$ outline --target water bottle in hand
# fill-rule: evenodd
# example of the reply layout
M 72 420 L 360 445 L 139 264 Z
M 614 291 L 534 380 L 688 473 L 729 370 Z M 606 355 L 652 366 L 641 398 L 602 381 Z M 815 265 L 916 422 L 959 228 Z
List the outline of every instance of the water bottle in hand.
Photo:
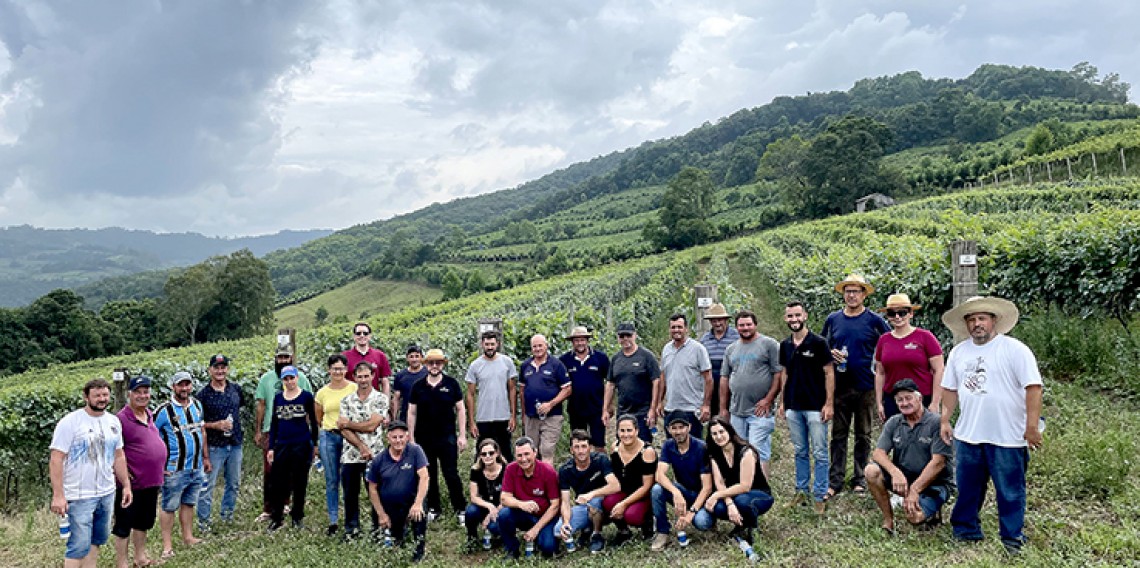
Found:
M 60 515 L 59 524 L 59 537 L 62 539 L 69 539 L 71 531 L 70 527 L 69 516 L 68 514 Z
M 323 474 L 324 470 L 324 466 L 319 457 L 315 457 L 314 460 L 313 465 L 317 472 Z
M 229 423 L 229 427 L 223 431 L 223 435 L 230 438 L 233 434 L 233 427 L 234 417 L 232 413 L 231 413 L 226 417 L 226 421 Z
M 837 364 L 836 369 L 839 372 L 846 372 L 847 370 L 848 350 L 846 346 L 844 346 L 840 349 L 840 353 L 843 359 Z

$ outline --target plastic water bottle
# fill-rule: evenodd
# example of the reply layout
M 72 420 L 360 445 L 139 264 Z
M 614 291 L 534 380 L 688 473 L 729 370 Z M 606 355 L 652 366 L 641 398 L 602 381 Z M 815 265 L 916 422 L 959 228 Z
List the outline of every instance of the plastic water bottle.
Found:
M 567 553 L 571 553 L 575 552 L 577 548 L 576 541 L 575 537 L 572 535 L 564 540 L 565 549 Z
M 323 474 L 324 470 L 324 466 L 319 457 L 315 457 L 314 460 L 313 465 L 317 472 Z
M 751 562 L 756 562 L 757 558 L 755 553 L 752 547 L 747 540 L 746 540 L 737 536 L 736 540 L 739 547 L 744 554 L 747 559 Z
M 226 419 L 231 425 L 230 429 L 223 430 L 223 435 L 226 437 L 230 437 L 233 435 L 233 431 L 232 426 L 234 417 L 232 413 L 228 414 Z
M 489 529 L 484 529 L 482 539 L 482 545 L 484 551 L 492 549 L 492 537 L 491 533 Z
M 683 548 L 688 546 L 690 541 L 685 531 L 677 531 L 677 539 L 679 546 Z
M 534 557 L 535 553 L 535 541 L 527 541 L 525 547 L 525 551 L 524 556 L 528 558 Z
M 839 372 L 847 372 L 847 366 L 848 350 L 846 346 L 843 346 L 840 350 L 842 357 L 842 361 L 837 364 L 836 369 Z
M 62 539 L 69 539 L 71 532 L 69 519 L 69 515 L 65 514 L 60 515 L 59 524 L 59 537 Z
M 384 529 L 384 548 L 390 548 L 394 547 L 394 540 L 390 529 Z

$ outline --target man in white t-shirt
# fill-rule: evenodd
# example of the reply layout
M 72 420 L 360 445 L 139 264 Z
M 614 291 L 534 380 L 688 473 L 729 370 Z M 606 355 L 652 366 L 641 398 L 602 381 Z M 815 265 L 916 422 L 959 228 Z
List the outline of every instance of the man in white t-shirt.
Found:
M 68 518 L 70 531 L 65 554 L 65 567 L 96 567 L 100 546 L 106 543 L 110 533 L 117 479 L 122 488 L 122 508 L 128 507 L 133 499 L 123 446 L 122 427 L 118 417 L 106 411 L 110 401 L 110 386 L 104 379 L 94 379 L 83 387 L 85 406 L 68 414 L 56 424 L 50 447 L 49 473 L 52 491 L 51 512 Z
M 499 337 L 496 331 L 486 331 L 481 336 L 482 354 L 469 365 L 465 378 L 466 384 L 467 428 L 478 444 L 489 437 L 498 443 L 505 458 L 510 462 L 513 458 L 512 434 L 516 426 L 518 372 L 511 358 L 505 354 L 499 352 Z
M 970 337 L 953 348 L 949 356 L 941 386 L 944 390 L 941 435 L 948 445 L 955 438 L 956 473 L 959 495 L 950 518 L 955 538 L 966 541 L 983 540 L 979 516 L 989 479 L 994 483 L 999 518 L 1000 536 L 1007 551 L 1016 556 L 1026 541 L 1023 531 L 1026 500 L 1026 472 L 1030 451 L 1041 447 L 1042 436 L 1039 426 L 1042 403 L 1042 381 L 1035 356 L 1027 346 L 1006 334 L 1017 324 L 1018 308 L 1011 301 L 990 297 L 972 297 L 943 315 L 942 322 L 954 332 L 955 339 Z M 962 409 L 957 423 L 952 429 L 949 421 L 960 400 Z

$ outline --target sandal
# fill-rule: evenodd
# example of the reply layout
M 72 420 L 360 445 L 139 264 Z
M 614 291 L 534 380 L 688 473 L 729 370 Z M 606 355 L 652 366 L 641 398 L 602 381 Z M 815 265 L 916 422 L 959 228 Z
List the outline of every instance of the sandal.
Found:
M 174 558 L 175 554 L 174 550 L 166 550 L 161 553 L 160 559 L 160 563 L 164 563 Z
M 828 488 L 827 492 L 824 497 L 822 501 L 828 501 L 836 495 L 838 493 L 832 488 Z
M 867 490 L 865 486 L 859 485 L 857 485 L 853 487 L 852 492 L 855 494 L 859 495 L 863 495 L 867 493 Z

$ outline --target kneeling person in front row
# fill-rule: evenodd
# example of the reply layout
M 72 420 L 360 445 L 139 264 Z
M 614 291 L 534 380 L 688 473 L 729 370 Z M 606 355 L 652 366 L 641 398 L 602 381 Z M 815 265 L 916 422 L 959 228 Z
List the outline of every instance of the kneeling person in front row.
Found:
M 399 420 L 390 422 L 387 434 L 388 448 L 373 459 L 366 475 L 370 500 L 377 514 L 380 528 L 389 529 L 398 546 L 403 544 L 410 521 L 416 547 L 411 559 L 415 562 L 422 560 L 425 552 L 425 538 L 427 523 L 424 507 L 429 482 L 427 458 L 420 446 L 408 441 L 408 425 Z
M 555 533 L 566 542 L 570 552 L 576 533 L 582 532 L 583 540 L 589 542 L 591 553 L 600 552 L 604 546 L 601 529 L 604 518 L 603 497 L 620 492 L 620 484 L 612 469 L 611 461 L 604 453 L 591 451 L 591 435 L 583 429 L 576 429 L 571 432 L 571 458 L 561 466 L 558 473 L 561 496 L 561 518 L 555 523 Z M 571 491 L 577 496 L 573 501 Z
M 666 418 L 670 438 L 665 441 L 660 452 L 655 479 L 656 483 L 651 490 L 651 499 L 657 534 L 649 547 L 656 552 L 667 547 L 670 528 L 667 508 L 671 503 L 676 511 L 677 520 L 674 526 L 678 533 L 679 544 L 683 547 L 689 542 L 680 536 L 691 525 L 712 491 L 712 474 L 705 442 L 690 435 L 691 426 L 686 415 L 681 412 L 672 412 Z M 673 479 L 669 479 L 670 468 L 673 472 Z
M 694 519 L 694 525 L 703 530 L 711 529 L 717 519 L 727 520 L 736 525 L 730 534 L 741 546 L 752 543 L 752 530 L 757 528 L 758 518 L 770 509 L 774 502 L 769 484 L 760 467 L 757 451 L 733 429 L 731 423 L 720 417 L 714 417 L 709 424 L 707 444 L 715 489 Z
M 507 559 L 518 559 L 520 543 L 515 531 L 519 529 L 527 530 L 522 537 L 528 544 L 528 551 L 535 548 L 529 544 L 534 543 L 545 557 L 552 557 L 557 546 L 552 523 L 560 508 L 561 502 L 558 487 L 558 477 L 552 466 L 537 459 L 537 451 L 534 440 L 525 436 L 515 441 L 515 461 L 507 466 L 504 477 L 500 501 L 504 508 L 500 513 L 498 519 Z
M 953 450 L 940 436 L 940 415 L 925 410 L 921 394 L 915 382 L 905 378 L 894 385 L 892 395 L 901 413 L 890 418 L 884 425 L 877 447 L 872 454 L 873 462 L 867 466 L 865 473 L 871 492 L 883 515 L 882 528 L 890 534 L 894 534 L 894 516 L 889 492 L 902 496 L 907 520 L 913 525 L 934 526 L 941 521 L 941 507 L 948 499 L 952 486 Z

